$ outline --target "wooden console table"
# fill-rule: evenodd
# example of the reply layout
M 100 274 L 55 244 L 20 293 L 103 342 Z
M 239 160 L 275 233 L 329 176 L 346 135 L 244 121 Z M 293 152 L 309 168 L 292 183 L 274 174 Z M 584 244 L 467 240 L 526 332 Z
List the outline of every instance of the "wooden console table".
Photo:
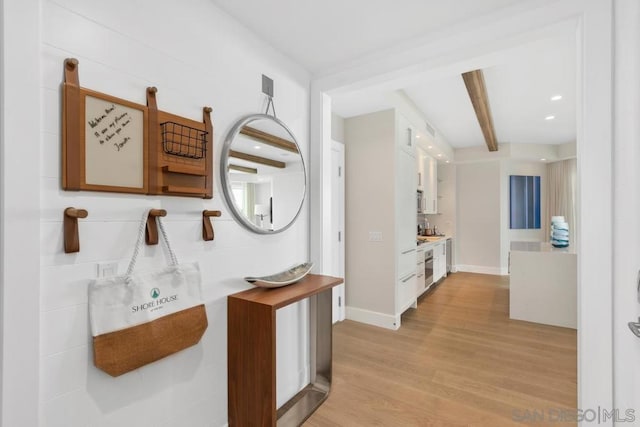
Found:
M 228 415 L 230 427 L 265 426 L 299 426 L 327 399 L 331 383 L 332 339 L 332 295 L 331 288 L 343 282 L 342 278 L 310 274 L 296 284 L 274 289 L 254 288 L 228 296 Z M 276 310 L 301 300 L 309 297 L 311 374 L 309 384 L 277 410 L 276 405 Z

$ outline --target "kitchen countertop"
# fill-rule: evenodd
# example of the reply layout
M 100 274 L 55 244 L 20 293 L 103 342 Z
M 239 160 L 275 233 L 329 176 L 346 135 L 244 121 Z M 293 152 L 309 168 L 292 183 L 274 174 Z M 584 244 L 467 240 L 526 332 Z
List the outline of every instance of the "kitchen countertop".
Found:
M 569 246 L 565 248 L 556 248 L 552 246 L 549 242 L 536 242 L 516 241 L 512 241 L 510 249 L 511 251 L 534 252 L 553 252 L 571 254 L 575 254 L 575 246 Z
M 434 240 L 428 241 L 423 241 L 417 240 L 418 244 L 417 246 L 420 247 L 426 247 L 437 243 L 440 242 L 446 241 L 448 239 L 453 237 L 446 235 L 442 235 L 444 236 L 427 236 L 430 237 L 438 237 L 440 238 Z M 427 237 L 425 236 L 420 236 L 423 237 Z

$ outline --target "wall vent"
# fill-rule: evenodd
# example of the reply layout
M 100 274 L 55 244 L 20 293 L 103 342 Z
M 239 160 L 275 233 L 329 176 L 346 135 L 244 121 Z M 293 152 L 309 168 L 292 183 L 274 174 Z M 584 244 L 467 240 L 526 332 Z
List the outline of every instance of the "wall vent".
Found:
M 427 122 L 425 122 L 427 132 L 433 137 L 435 137 L 435 132 L 436 134 L 435 128 L 432 126 Z

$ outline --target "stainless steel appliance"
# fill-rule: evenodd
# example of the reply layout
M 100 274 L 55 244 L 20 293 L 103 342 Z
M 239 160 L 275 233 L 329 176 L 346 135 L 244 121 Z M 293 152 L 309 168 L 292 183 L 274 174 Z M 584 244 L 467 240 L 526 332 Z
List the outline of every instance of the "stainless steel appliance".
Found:
M 424 251 L 425 255 L 425 287 L 427 288 L 433 284 L 433 249 L 428 249 Z

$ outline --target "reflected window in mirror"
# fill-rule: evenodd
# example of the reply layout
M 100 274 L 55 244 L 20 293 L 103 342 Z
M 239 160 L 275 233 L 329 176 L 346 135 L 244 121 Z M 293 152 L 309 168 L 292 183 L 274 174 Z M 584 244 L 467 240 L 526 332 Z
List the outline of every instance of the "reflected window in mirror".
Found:
M 245 185 L 241 182 L 235 182 L 231 182 L 232 191 L 235 202 L 238 206 L 241 211 L 246 212 L 245 193 Z

